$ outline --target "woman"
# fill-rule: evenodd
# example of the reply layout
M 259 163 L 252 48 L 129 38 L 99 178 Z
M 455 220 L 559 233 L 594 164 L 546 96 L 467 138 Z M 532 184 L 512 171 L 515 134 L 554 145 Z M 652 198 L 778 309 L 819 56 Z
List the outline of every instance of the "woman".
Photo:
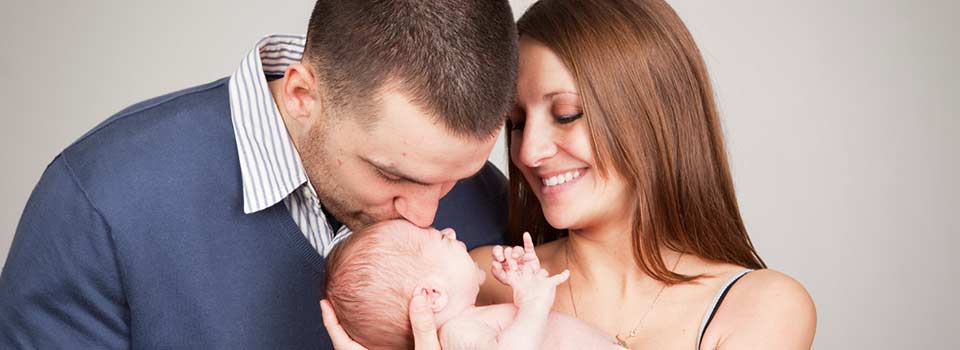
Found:
M 508 240 L 517 245 L 524 230 L 534 235 L 542 266 L 553 272 L 571 269 L 570 282 L 560 286 L 553 310 L 573 315 L 616 337 L 628 349 L 810 349 L 817 322 L 813 302 L 800 283 L 779 272 L 767 270 L 752 245 L 741 219 L 726 158 L 718 114 L 703 60 L 686 27 L 668 4 L 659 0 L 543 0 L 533 5 L 518 22 L 521 50 L 516 109 L 508 119 L 510 157 L 510 230 Z M 482 287 L 478 305 L 511 302 L 510 290 L 489 277 Z M 482 247 L 470 252 L 481 266 L 490 266 L 492 247 Z

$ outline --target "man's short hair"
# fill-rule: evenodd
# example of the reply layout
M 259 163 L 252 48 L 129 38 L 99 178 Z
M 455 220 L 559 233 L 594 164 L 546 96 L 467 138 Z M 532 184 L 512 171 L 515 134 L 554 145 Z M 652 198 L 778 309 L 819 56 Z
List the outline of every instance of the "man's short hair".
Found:
M 305 60 L 316 67 L 324 100 L 337 108 L 370 113 L 384 87 L 395 88 L 420 107 L 431 113 L 454 133 L 482 138 L 493 134 L 500 127 L 512 105 L 517 71 L 517 37 L 511 9 L 507 0 L 317 0 L 309 22 Z

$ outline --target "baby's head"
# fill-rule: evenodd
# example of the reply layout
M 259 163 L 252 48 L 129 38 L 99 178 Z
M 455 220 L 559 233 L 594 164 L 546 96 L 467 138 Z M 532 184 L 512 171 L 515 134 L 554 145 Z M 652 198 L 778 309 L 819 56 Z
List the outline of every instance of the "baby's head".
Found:
M 474 305 L 481 284 L 485 275 L 472 260 L 463 243 L 457 240 L 452 228 L 441 231 L 431 228 L 420 228 L 404 220 L 394 220 L 376 224 L 352 235 L 334 248 L 327 260 L 326 298 L 330 301 L 342 326 L 354 340 L 370 349 L 413 349 L 413 337 L 408 315 L 408 305 L 415 293 L 423 293 L 434 312 L 435 322 L 439 325 Z

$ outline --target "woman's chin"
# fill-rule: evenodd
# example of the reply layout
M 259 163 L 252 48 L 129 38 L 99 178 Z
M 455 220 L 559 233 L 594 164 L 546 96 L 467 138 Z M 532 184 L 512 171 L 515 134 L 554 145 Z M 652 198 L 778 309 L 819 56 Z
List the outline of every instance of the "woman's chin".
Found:
M 574 226 L 576 221 L 574 217 L 570 213 L 566 213 L 558 211 L 545 211 L 544 216 L 547 222 L 553 227 L 557 229 L 564 230 Z

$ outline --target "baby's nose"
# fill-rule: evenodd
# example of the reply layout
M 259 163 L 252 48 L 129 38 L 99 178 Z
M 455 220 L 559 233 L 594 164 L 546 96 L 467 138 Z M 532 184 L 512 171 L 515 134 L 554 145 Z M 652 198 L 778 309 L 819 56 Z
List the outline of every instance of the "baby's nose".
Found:
M 441 234 L 444 239 L 456 240 L 456 235 L 455 231 L 451 228 L 446 228 L 441 231 Z

